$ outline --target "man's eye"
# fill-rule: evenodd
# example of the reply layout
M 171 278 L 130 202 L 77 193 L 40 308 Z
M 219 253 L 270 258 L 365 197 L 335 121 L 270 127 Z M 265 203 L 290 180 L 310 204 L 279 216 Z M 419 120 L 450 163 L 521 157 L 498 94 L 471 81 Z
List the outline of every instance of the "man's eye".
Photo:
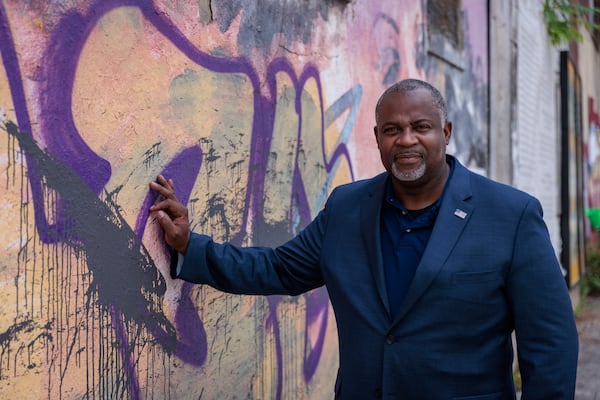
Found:
M 383 133 L 388 135 L 393 134 L 394 134 L 398 131 L 397 127 L 387 127 L 383 129 Z
M 420 132 L 425 131 L 431 129 L 430 125 L 426 124 L 419 124 L 415 126 L 415 129 Z

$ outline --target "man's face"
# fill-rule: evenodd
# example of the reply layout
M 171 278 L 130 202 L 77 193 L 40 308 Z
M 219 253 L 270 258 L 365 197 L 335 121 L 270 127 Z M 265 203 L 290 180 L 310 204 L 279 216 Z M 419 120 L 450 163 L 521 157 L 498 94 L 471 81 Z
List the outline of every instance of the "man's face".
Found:
M 446 169 L 445 150 L 450 138 L 452 126 L 450 122 L 444 122 L 440 111 L 429 92 L 425 89 L 417 89 L 403 93 L 390 93 L 383 100 L 380 106 L 376 125 L 374 131 L 383 165 L 390 174 L 394 177 L 397 184 L 413 187 L 417 187 L 439 179 L 445 174 Z

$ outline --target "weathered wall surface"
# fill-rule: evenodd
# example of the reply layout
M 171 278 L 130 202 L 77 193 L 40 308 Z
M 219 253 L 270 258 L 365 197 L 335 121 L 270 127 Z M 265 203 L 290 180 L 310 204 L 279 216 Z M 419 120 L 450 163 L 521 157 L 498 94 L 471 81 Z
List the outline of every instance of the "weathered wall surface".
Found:
M 514 178 L 513 184 L 539 198 L 544 209 L 544 216 L 552 242 L 559 257 L 561 248 L 560 213 L 560 111 L 556 102 L 560 93 L 559 80 L 559 69 L 560 65 L 557 51 L 550 43 L 542 15 L 542 1 L 524 1 L 518 3 L 518 44 L 516 102 L 516 121 L 512 145 Z
M 296 297 L 247 297 L 222 294 L 210 288 L 171 280 L 167 275 L 168 258 L 156 224 L 149 220 L 147 208 L 155 199 L 146 186 L 159 172 L 175 179 L 179 198 L 189 206 L 195 229 L 238 244 L 275 245 L 294 235 L 319 211 L 333 185 L 373 175 L 381 169 L 372 131 L 374 105 L 383 88 L 404 77 L 427 78 L 448 96 L 455 127 L 451 151 L 472 168 L 487 170 L 487 9 L 481 0 L 462 1 L 458 41 L 449 48 L 428 30 L 427 2 L 415 0 L 381 2 L 361 1 L 153 1 L 139 0 L 65 1 L 4 1 L 0 2 L 0 221 L 0 398 L 132 398 L 239 398 L 330 398 L 337 366 L 335 321 L 324 288 Z

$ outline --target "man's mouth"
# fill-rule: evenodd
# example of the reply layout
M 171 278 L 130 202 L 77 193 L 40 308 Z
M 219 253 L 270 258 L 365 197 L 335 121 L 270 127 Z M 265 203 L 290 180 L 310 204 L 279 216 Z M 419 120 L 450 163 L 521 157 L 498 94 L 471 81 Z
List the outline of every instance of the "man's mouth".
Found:
M 399 165 L 413 165 L 421 162 L 423 158 L 422 154 L 418 153 L 399 153 L 401 154 L 396 154 L 394 157 L 394 162 Z

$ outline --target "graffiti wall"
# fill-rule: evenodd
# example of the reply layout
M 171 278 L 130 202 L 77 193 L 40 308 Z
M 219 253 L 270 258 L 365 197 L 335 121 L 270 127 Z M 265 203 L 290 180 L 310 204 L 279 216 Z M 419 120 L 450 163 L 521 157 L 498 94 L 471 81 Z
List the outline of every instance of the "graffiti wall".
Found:
M 587 185 L 588 189 L 588 197 L 585 202 L 591 207 L 595 208 L 600 207 L 600 112 L 596 105 L 593 97 L 588 97 L 588 125 L 589 129 L 587 141 L 588 146 L 586 154 L 588 163 L 587 167 L 589 180 Z
M 276 0 L 249 1 L 173 0 L 24 1 L 0 0 L 0 289 L 0 398 L 63 399 L 177 399 L 181 398 L 234 399 L 331 398 L 337 367 L 336 323 L 324 288 L 296 297 L 233 296 L 171 279 L 167 273 L 169 258 L 157 224 L 149 218 L 148 207 L 156 200 L 147 187 L 159 172 L 175 180 L 177 195 L 189 208 L 194 230 L 241 245 L 276 245 L 293 236 L 314 217 L 335 185 L 371 176 L 382 170 L 373 135 L 373 109 L 379 94 L 390 84 L 405 77 L 425 78 L 440 88 L 448 98 L 454 133 L 450 151 L 471 167 L 485 172 L 487 160 L 487 11 L 483 1 L 447 2 L 463 4 L 445 30 L 432 32 L 431 13 L 425 0 L 383 2 L 334 0 L 299 2 Z M 443 35 L 459 37 L 447 46 Z
M 586 192 L 585 205 L 588 210 L 590 225 L 586 236 L 590 236 L 592 232 L 596 233 L 600 227 L 600 215 L 590 209 L 600 210 L 600 109 L 595 102 L 593 97 L 588 97 L 587 114 L 587 124 L 588 130 L 584 148 L 585 170 L 585 186 Z

